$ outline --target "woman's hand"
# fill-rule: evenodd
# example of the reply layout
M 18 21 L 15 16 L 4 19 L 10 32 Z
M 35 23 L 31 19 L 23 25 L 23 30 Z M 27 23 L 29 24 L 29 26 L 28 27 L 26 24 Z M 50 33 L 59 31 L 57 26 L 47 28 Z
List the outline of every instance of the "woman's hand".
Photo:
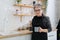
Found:
M 39 32 L 48 32 L 48 29 L 42 29 L 40 26 Z

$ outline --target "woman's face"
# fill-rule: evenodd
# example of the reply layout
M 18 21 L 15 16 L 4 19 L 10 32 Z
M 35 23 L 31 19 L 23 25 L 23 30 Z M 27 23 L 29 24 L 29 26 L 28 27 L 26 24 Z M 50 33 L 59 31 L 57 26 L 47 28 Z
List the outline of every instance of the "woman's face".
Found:
M 36 6 L 35 7 L 34 9 L 36 16 L 40 16 L 42 14 L 41 11 L 40 7 Z

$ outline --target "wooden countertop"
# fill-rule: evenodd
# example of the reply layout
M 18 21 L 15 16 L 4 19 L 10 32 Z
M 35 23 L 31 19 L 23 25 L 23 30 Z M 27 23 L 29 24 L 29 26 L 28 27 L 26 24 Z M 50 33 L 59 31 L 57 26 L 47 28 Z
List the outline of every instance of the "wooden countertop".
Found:
M 27 35 L 32 33 L 32 31 L 26 30 L 22 31 L 18 31 L 21 32 L 21 33 L 16 34 L 12 34 L 0 36 L 0 39 L 12 37 L 20 36 Z
M 7 38 L 13 37 L 20 36 L 28 35 L 32 33 L 33 32 L 28 30 L 25 30 L 21 31 L 16 31 L 21 33 L 18 33 L 12 34 L 0 36 L 0 39 Z M 56 31 L 58 30 L 54 30 L 51 32 Z

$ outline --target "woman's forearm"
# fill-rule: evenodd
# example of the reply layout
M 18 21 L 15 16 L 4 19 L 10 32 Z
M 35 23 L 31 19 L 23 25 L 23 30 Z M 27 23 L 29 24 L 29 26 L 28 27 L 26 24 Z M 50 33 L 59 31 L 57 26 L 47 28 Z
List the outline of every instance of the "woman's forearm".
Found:
M 48 32 L 48 29 L 43 29 L 43 32 Z

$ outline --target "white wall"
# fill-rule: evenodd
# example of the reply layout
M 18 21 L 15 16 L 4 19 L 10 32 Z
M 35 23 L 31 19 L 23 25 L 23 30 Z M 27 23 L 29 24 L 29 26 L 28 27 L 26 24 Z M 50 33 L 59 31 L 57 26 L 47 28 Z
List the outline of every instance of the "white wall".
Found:
M 55 4 L 56 8 L 56 13 L 59 20 L 60 18 L 60 0 L 57 1 L 57 0 L 56 1 L 56 6 Z
M 56 27 L 57 25 L 58 20 L 57 22 L 58 19 L 57 18 L 58 15 L 56 13 L 56 0 L 48 0 L 47 12 L 47 16 L 51 17 L 50 18 L 51 23 L 52 27 Z
M 16 10 L 16 8 L 18 8 L 18 7 L 14 7 L 13 4 L 15 4 L 16 1 L 15 0 L 0 0 L 0 4 L 1 6 L 0 6 L 0 30 L 1 32 L 7 32 L 8 33 L 10 31 L 18 28 L 18 27 L 20 27 L 25 24 L 28 23 L 29 20 L 33 19 L 31 17 L 24 17 L 23 20 L 22 20 L 23 22 L 20 22 L 20 18 L 16 16 L 13 16 L 13 14 L 15 14 L 15 10 Z M 31 1 L 31 0 L 22 0 L 22 2 L 23 4 L 33 4 L 31 3 L 33 0 Z M 30 13 L 31 9 L 25 8 L 22 9 L 22 12 L 26 13 L 27 12 L 27 13 Z M 23 20 L 24 20 L 24 21 Z

